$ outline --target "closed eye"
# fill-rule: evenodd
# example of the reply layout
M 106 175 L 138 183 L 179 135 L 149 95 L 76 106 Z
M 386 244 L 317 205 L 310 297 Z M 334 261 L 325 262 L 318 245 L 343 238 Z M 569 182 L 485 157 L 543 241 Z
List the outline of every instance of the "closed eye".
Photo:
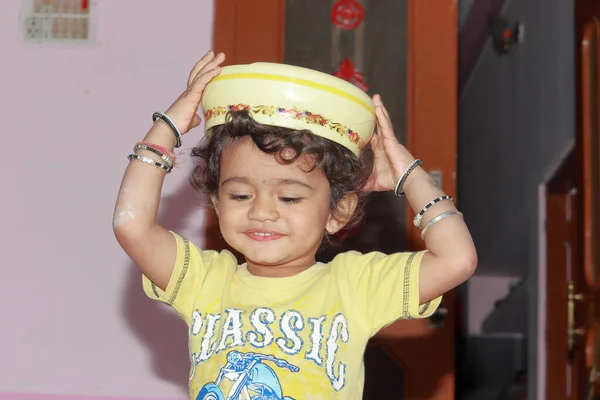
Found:
M 230 194 L 229 197 L 232 200 L 240 202 L 243 201 L 248 200 L 252 197 L 249 195 L 242 195 Z
M 283 202 L 287 204 L 294 204 L 298 203 L 302 201 L 302 198 L 284 197 L 280 197 L 279 199 Z

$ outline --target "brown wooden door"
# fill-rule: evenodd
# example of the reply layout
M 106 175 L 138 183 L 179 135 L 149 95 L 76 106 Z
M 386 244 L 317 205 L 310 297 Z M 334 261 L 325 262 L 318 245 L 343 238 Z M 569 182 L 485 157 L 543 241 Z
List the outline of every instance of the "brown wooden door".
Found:
M 547 372 L 546 387 L 548 400 L 579 399 L 592 399 L 600 395 L 598 368 L 600 364 L 600 331 L 599 326 L 600 298 L 598 294 L 600 269 L 600 217 L 599 213 L 600 193 L 600 138 L 600 3 L 594 0 L 581 0 L 576 3 L 577 120 L 576 149 L 560 172 L 548 186 L 546 223 L 547 235 L 548 282 L 547 299 Z
M 597 1 L 585 0 L 578 5 L 577 22 L 577 32 L 580 39 L 579 50 L 579 101 L 578 105 L 579 115 L 578 156 L 580 160 L 580 175 L 578 180 L 581 191 L 580 212 L 581 230 L 581 262 L 583 273 L 582 285 L 573 289 L 581 289 L 580 314 L 575 316 L 574 325 L 568 329 L 576 336 L 581 334 L 581 341 L 573 346 L 573 362 L 578 365 L 581 374 L 575 382 L 588 400 L 600 394 L 600 390 L 598 370 L 600 366 L 600 332 L 599 328 L 600 302 L 599 290 L 600 260 L 600 89 L 600 5 Z
M 595 1 L 588 5 L 588 12 L 582 15 L 579 23 L 583 30 L 581 43 L 580 114 L 581 121 L 578 151 L 582 164 L 580 183 L 582 190 L 581 212 L 582 228 L 582 262 L 584 277 L 582 288 L 584 305 L 581 320 L 584 328 L 572 327 L 574 331 L 585 335 L 584 340 L 579 347 L 574 349 L 574 358 L 583 368 L 581 385 L 584 389 L 588 399 L 600 394 L 599 376 L 600 360 L 600 332 L 599 328 L 600 299 L 598 295 L 600 267 L 600 123 L 599 115 L 600 111 L 600 5 Z
M 458 81 L 457 2 L 452 0 L 408 1 L 408 45 L 407 140 L 407 148 L 422 160 L 427 169 L 439 179 L 442 189 L 456 199 L 457 93 Z M 455 398 L 455 292 L 445 294 L 440 317 L 441 324 L 437 324 L 434 320 L 400 321 L 381 331 L 376 338 L 404 368 L 405 396 L 406 400 L 451 400 Z M 419 232 L 410 222 L 407 226 L 408 247 L 415 249 L 423 247 Z M 406 221 L 411 221 L 414 214 L 407 206 Z
M 408 50 L 406 86 L 406 110 L 397 110 L 406 116 L 406 140 L 408 148 L 422 159 L 429 170 L 435 171 L 446 193 L 456 198 L 457 88 L 457 8 L 455 0 L 438 0 L 434 1 L 408 1 L 408 17 L 407 24 Z M 387 353 L 404 371 L 404 396 L 393 394 L 391 398 L 446 400 L 452 400 L 455 396 L 454 347 L 454 292 L 445 296 L 444 311 L 448 313 L 442 321 L 401 321 L 383 330 L 372 343 Z M 215 0 L 214 50 L 227 52 L 228 57 L 227 64 L 251 63 L 257 61 L 284 62 L 284 38 L 286 15 L 286 0 Z M 418 231 L 409 222 L 406 232 L 408 248 L 415 249 L 423 246 Z M 412 221 L 413 213 L 407 209 L 407 221 Z
M 581 195 L 577 186 L 577 164 L 579 160 L 574 151 L 568 158 L 565 163 L 546 186 L 546 234 L 547 282 L 546 311 L 547 319 L 546 348 L 547 355 L 546 372 L 546 399 L 551 400 L 584 399 L 582 393 L 586 390 L 583 388 L 584 362 L 580 356 L 584 335 L 588 331 L 584 316 L 587 303 L 582 291 L 585 286 L 579 248 L 581 236 L 580 201 Z

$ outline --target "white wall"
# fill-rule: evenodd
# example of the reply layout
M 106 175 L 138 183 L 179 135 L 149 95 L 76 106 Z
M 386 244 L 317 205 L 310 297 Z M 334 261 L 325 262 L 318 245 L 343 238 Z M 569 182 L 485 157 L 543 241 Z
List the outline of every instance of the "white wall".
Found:
M 564 157 L 565 151 L 573 145 L 576 129 L 575 97 L 574 8 L 575 2 L 559 0 L 533 0 L 527 1 L 507 0 L 501 14 L 513 23 L 520 22 L 525 26 L 525 38 L 510 55 L 496 55 L 489 42 L 462 93 L 459 106 L 459 162 L 458 173 L 461 178 L 460 204 L 478 249 L 479 264 L 478 274 L 519 276 L 526 279 L 528 301 L 519 306 L 527 313 L 527 343 L 534 344 L 538 340 L 539 236 L 539 184 L 544 182 L 548 174 Z M 538 365 L 537 347 L 531 344 L 528 348 L 528 398 L 540 398 L 536 390 Z
M 206 0 L 155 0 L 135 1 L 102 0 L 92 3 L 94 42 L 88 45 L 35 44 L 23 42 L 19 29 L 20 1 L 5 1 L 0 16 L 0 104 L 2 108 L 3 176 L 0 200 L 3 216 L 0 225 L 0 372 L 0 398 L 9 398 L 8 392 L 186 398 L 187 371 L 186 329 L 168 309 L 143 298 L 139 274 L 115 242 L 112 232 L 112 211 L 120 179 L 133 144 L 142 138 L 150 125 L 152 111 L 165 109 L 184 88 L 189 69 L 210 47 L 212 40 L 213 1 Z M 201 243 L 203 223 L 199 201 L 187 187 L 186 161 L 182 167 L 168 178 L 166 193 L 179 201 L 168 205 L 173 220 L 171 226 Z M 200 129 L 186 137 L 187 148 L 201 137 Z M 180 222 L 180 217 L 192 218 L 185 226 Z

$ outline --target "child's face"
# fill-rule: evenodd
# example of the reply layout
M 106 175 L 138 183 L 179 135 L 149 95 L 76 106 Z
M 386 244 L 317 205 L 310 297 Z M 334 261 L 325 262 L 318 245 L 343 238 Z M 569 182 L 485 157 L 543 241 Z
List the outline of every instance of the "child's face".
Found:
M 293 165 L 279 165 L 274 156 L 262 153 L 248 138 L 238 144 L 228 146 L 221 156 L 219 197 L 214 200 L 218 212 L 221 232 L 227 243 L 244 255 L 253 273 L 268 275 L 284 275 L 296 273 L 313 265 L 315 261 L 315 255 L 321 243 L 325 230 L 337 230 L 337 223 L 330 211 L 330 193 L 329 182 L 320 170 L 307 171 L 307 159 L 301 159 Z

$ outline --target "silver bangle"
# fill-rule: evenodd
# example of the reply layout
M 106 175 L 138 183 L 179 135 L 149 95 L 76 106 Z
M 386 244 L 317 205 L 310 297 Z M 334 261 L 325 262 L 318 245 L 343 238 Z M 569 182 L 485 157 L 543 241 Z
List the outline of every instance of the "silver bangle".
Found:
M 152 118 L 154 123 L 157 119 L 160 119 L 168 125 L 172 131 L 175 136 L 176 140 L 175 148 L 176 147 L 177 148 L 181 147 L 182 143 L 182 135 L 181 133 L 175 124 L 171 119 L 169 116 L 162 112 L 156 111 L 158 112 L 154 112 Z
M 139 161 L 156 167 L 162 169 L 168 173 L 170 173 L 172 169 L 172 167 L 170 167 L 157 161 L 150 157 L 143 155 L 134 154 L 130 154 L 129 156 L 128 154 L 128 159 L 130 160 L 134 159 Z
M 398 197 L 402 197 L 404 196 L 404 192 L 402 190 L 403 186 L 405 183 L 408 177 L 412 172 L 413 170 L 419 166 L 423 165 L 422 161 L 419 159 L 415 159 L 407 168 L 399 180 L 397 184 L 394 192 Z
M 447 217 L 454 215 L 457 215 L 463 218 L 463 214 L 461 212 L 454 210 L 450 211 L 447 211 L 443 213 L 442 213 L 431 220 L 429 221 L 421 233 L 421 238 L 424 239 L 425 237 L 426 232 L 434 225 Z
M 159 150 L 153 147 L 140 143 L 139 143 L 134 146 L 134 152 L 138 150 L 145 150 L 153 153 L 157 155 L 165 162 L 168 167 L 172 167 L 173 165 L 173 161 L 170 157 Z
M 423 216 L 431 207 L 441 201 L 448 200 L 454 203 L 454 199 L 451 196 L 445 195 L 438 197 L 433 200 L 423 207 L 420 212 L 416 215 L 413 221 L 414 226 L 418 229 L 422 229 L 421 225 Z

